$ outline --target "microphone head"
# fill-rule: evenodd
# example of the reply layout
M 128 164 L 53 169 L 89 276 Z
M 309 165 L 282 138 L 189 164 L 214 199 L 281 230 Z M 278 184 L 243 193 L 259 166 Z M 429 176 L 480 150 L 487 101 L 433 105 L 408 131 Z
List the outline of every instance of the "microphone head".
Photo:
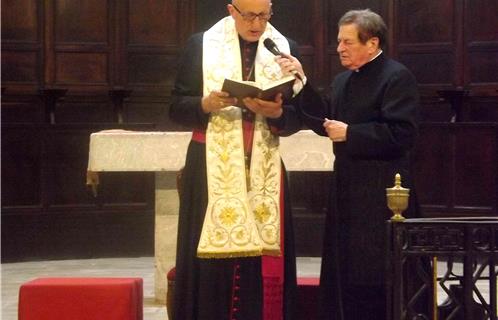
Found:
M 280 55 L 280 52 L 277 46 L 273 40 L 269 38 L 266 38 L 263 42 L 265 47 L 273 54 L 276 55 Z

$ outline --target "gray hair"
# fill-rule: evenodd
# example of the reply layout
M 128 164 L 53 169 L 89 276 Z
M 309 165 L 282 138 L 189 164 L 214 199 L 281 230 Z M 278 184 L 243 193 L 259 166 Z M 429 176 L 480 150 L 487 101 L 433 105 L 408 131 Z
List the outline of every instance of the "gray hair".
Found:
M 341 18 L 338 23 L 338 27 L 345 25 L 354 24 L 358 27 L 359 39 L 361 43 L 365 44 L 370 38 L 375 37 L 379 38 L 379 46 L 384 50 L 387 43 L 387 28 L 381 16 L 374 12 L 369 9 L 362 10 L 351 10 L 345 13 Z

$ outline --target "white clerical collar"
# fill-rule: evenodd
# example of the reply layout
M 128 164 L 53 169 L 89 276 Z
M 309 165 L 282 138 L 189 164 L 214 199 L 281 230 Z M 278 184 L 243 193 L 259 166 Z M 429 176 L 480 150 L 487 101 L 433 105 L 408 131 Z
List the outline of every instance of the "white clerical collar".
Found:
M 378 50 L 380 51 L 373 57 L 369 60 L 369 62 L 373 61 L 375 59 L 380 56 L 383 52 L 382 50 Z M 359 68 L 354 70 L 355 72 L 359 72 L 361 67 Z M 363 65 L 362 66 L 363 68 Z
M 369 61 L 372 61 L 381 55 L 383 51 L 382 50 L 378 50 L 380 51 Z

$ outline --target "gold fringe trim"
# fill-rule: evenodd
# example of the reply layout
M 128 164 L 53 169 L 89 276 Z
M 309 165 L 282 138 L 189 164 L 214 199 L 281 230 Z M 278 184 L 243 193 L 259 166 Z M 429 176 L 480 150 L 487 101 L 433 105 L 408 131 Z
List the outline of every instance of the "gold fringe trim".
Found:
M 278 249 L 263 249 L 262 253 L 263 255 L 279 257 L 281 256 L 281 251 Z
M 237 258 L 250 257 L 261 256 L 263 251 L 259 250 L 254 250 L 252 251 L 228 252 L 197 252 L 197 258 L 208 259 L 229 258 Z

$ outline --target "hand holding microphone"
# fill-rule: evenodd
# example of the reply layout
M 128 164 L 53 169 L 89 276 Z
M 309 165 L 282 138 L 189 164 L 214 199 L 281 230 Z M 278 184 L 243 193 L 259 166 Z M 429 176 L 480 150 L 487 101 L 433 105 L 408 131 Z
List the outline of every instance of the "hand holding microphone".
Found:
M 304 84 L 304 72 L 301 64 L 298 59 L 288 54 L 281 52 L 278 48 L 274 41 L 267 37 L 263 42 L 266 48 L 272 53 L 276 56 L 281 56 L 276 61 L 280 66 L 284 73 L 292 74 Z

